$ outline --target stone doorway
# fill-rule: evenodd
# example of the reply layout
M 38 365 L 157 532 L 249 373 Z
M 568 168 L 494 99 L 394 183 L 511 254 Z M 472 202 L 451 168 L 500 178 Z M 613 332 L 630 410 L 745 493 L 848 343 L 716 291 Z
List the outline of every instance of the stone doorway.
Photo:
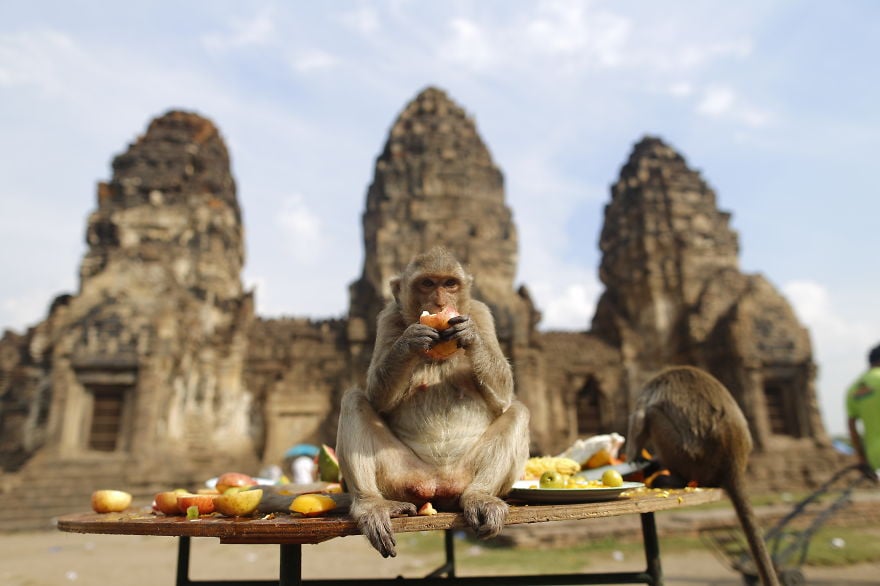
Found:
M 788 381 L 777 379 L 771 379 L 764 382 L 764 395 L 770 429 L 773 434 L 797 437 L 798 433 L 797 411 L 793 407 L 793 394 L 792 384 Z
M 604 432 L 603 427 L 602 415 L 603 403 L 599 385 L 595 377 L 590 376 L 578 392 L 576 399 L 577 427 L 577 437 L 587 437 Z
M 126 404 L 126 398 L 128 394 L 128 387 L 119 385 L 96 385 L 88 388 L 92 395 L 92 410 L 87 442 L 87 448 L 92 451 L 105 452 L 115 452 L 124 447 L 124 439 Z

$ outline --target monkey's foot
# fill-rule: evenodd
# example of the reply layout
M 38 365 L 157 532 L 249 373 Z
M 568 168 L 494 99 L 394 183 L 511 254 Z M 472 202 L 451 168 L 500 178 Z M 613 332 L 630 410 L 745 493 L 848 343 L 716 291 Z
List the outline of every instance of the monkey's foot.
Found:
M 497 536 L 502 531 L 508 512 L 508 505 L 501 499 L 492 495 L 477 493 L 462 494 L 460 502 L 466 522 L 476 533 L 479 538 L 486 539 Z
M 358 527 L 370 542 L 373 547 L 380 552 L 383 557 L 396 557 L 396 542 L 391 525 L 391 516 L 417 515 L 417 509 L 414 504 L 406 502 L 385 500 L 386 499 L 376 500 L 362 500 L 352 507 L 352 514 L 357 519 Z

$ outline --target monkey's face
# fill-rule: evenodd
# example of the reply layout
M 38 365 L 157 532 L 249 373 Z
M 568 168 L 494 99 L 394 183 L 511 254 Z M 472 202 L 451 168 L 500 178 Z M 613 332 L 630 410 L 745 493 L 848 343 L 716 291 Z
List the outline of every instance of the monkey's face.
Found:
M 424 310 L 432 314 L 440 312 L 447 308 L 452 308 L 464 316 L 468 313 L 471 279 L 453 255 L 443 248 L 435 248 L 426 253 L 415 257 L 400 276 L 391 281 L 392 292 L 400 308 L 404 320 L 408 323 L 416 322 Z
M 434 314 L 449 308 L 462 312 L 461 304 L 462 294 L 465 289 L 461 279 L 457 275 L 421 274 L 412 279 L 412 283 L 409 292 L 409 301 L 404 308 L 410 320 L 416 319 L 424 311 Z

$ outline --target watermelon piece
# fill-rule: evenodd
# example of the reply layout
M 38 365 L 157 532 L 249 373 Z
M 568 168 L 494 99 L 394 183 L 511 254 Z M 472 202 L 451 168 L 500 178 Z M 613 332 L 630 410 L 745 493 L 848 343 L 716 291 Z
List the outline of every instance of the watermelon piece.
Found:
M 334 449 L 326 444 L 322 444 L 317 459 L 319 480 L 325 482 L 340 482 L 340 473 L 338 460 Z

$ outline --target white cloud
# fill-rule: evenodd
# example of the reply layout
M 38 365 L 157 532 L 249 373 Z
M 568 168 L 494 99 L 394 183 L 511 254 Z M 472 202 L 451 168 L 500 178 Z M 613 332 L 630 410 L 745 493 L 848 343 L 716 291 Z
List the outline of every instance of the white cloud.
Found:
M 689 97 L 694 93 L 694 89 L 691 83 L 687 82 L 674 82 L 667 87 L 667 93 L 675 97 Z
M 313 265 L 318 264 L 321 252 L 325 246 L 321 218 L 308 207 L 305 197 L 298 194 L 283 198 L 282 207 L 277 218 L 277 224 L 282 229 L 284 237 L 288 244 L 288 251 L 297 262 L 307 265 Z
M 697 113 L 711 118 L 728 118 L 754 128 L 767 126 L 773 119 L 772 115 L 768 112 L 748 104 L 729 87 L 723 86 L 711 86 L 704 90 L 700 99 L 696 106 Z
M 338 59 L 332 55 L 321 50 L 315 48 L 296 52 L 290 59 L 291 64 L 294 70 L 300 73 L 309 73 L 315 71 L 325 70 L 333 67 L 338 64 Z
M 593 277 L 582 282 L 566 284 L 561 287 L 547 283 L 528 284 L 542 313 L 542 319 L 539 326 L 543 330 L 565 330 L 584 331 L 590 329 L 590 321 L 594 314 L 600 288 L 597 280 Z
M 715 117 L 726 115 L 731 111 L 736 100 L 736 96 L 730 88 L 724 87 L 713 87 L 707 89 L 704 93 L 701 100 L 697 106 L 697 112 L 708 116 Z
M 341 19 L 343 23 L 350 28 L 366 36 L 374 34 L 380 29 L 380 19 L 374 7 L 365 5 L 361 5 L 355 10 L 349 11 L 342 14 Z
M 95 69 L 95 62 L 87 56 L 76 42 L 68 35 L 52 30 L 37 30 L 0 35 L 0 86 L 35 86 L 42 92 L 52 95 L 63 95 L 71 85 L 76 85 L 77 76 Z
M 608 12 L 585 10 L 589 5 L 579 1 L 557 1 L 539 2 L 538 15 L 525 25 L 525 36 L 532 50 L 558 57 L 577 57 L 581 60 L 588 60 L 603 67 L 612 67 L 620 64 L 624 59 L 623 55 L 631 30 L 631 24 L 627 19 Z
M 678 68 L 690 70 L 702 67 L 713 61 L 728 58 L 744 59 L 750 56 L 752 52 L 752 43 L 750 39 L 739 39 L 730 41 L 711 43 L 704 45 L 687 45 L 677 51 L 675 60 Z
M 444 42 L 440 50 L 440 55 L 447 59 L 475 70 L 484 70 L 495 66 L 498 60 L 496 48 L 492 41 L 481 27 L 472 21 L 464 18 L 458 18 L 450 21 L 449 26 L 452 32 L 451 37 Z
M 220 32 L 214 32 L 202 35 L 201 42 L 206 49 L 213 52 L 221 52 L 248 47 L 271 45 L 276 39 L 276 32 L 273 15 L 270 10 L 264 10 L 249 19 L 240 19 L 230 22 L 230 31 Z

